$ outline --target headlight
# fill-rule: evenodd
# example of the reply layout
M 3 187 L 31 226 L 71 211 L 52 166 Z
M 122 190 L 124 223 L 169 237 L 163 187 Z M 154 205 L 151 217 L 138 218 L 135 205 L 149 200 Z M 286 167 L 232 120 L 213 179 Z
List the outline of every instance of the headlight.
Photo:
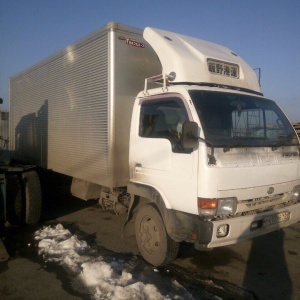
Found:
M 222 198 L 218 199 L 214 198 L 198 198 L 198 210 L 200 215 L 206 218 L 211 218 L 216 215 L 221 216 L 227 215 L 234 214 L 237 208 L 237 200 L 234 196 L 230 198 Z
M 300 200 L 300 185 L 294 187 L 292 192 L 293 194 L 293 200 Z
M 233 197 L 234 198 L 226 198 L 218 199 L 218 204 L 217 215 L 229 215 L 235 213 L 235 212 L 237 208 L 237 199 Z

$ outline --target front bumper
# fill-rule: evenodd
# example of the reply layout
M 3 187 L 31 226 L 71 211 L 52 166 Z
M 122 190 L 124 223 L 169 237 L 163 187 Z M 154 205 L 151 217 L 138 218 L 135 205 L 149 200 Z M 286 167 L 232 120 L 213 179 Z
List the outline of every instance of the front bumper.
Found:
M 252 215 L 244 216 L 233 218 L 210 222 L 212 224 L 211 237 L 211 241 L 207 243 L 202 243 L 201 238 L 195 244 L 196 249 L 203 249 L 224 246 L 236 243 L 243 240 L 248 239 L 262 235 L 276 230 L 280 228 L 286 227 L 300 221 L 300 203 L 279 209 L 262 213 Z M 289 220 L 281 221 L 271 225 L 264 225 L 259 228 L 251 230 L 251 224 L 255 222 L 263 224 L 265 219 L 273 215 L 280 214 L 280 213 L 289 212 Z M 228 224 L 229 228 L 228 235 L 224 237 L 217 237 L 218 227 L 224 224 Z

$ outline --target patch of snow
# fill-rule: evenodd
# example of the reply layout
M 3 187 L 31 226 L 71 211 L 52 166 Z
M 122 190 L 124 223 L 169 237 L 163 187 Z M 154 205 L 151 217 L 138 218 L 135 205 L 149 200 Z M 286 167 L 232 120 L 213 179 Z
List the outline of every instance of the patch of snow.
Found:
M 123 259 L 112 261 L 108 263 L 103 256 L 99 255 L 84 241 L 80 240 L 68 230 L 67 230 L 60 224 L 45 227 L 35 232 L 35 240 L 38 241 L 39 254 L 43 256 L 45 260 L 54 262 L 64 266 L 67 270 L 72 272 L 87 288 L 92 290 L 94 299 L 111 299 L 115 300 L 138 299 L 152 300 L 169 299 L 193 299 L 192 295 L 182 287 L 179 283 L 174 281 L 172 287 L 168 281 L 164 286 L 164 293 L 160 293 L 157 282 L 161 287 L 163 278 L 157 269 L 152 270 L 153 276 L 161 276 L 160 280 L 149 280 L 148 274 L 142 274 L 136 279 L 132 274 L 126 270 L 126 264 Z

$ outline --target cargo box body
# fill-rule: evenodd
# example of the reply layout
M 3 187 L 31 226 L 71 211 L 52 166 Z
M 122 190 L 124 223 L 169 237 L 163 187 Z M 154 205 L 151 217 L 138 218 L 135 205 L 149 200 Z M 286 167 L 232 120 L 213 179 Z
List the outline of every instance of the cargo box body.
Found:
M 110 23 L 98 31 L 73 45 L 11 78 L 10 83 L 10 143 L 12 159 L 46 168 L 66 175 L 94 183 L 110 187 L 126 185 L 129 179 L 129 166 L 128 162 L 130 121 L 135 97 L 143 87 L 145 78 L 161 73 L 161 65 L 155 53 L 143 38 L 141 30 L 116 23 Z

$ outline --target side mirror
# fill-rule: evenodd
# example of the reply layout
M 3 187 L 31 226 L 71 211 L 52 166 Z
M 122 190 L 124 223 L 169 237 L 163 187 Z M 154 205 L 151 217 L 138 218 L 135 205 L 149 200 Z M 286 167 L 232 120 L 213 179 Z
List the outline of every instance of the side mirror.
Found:
M 192 149 L 197 147 L 198 145 L 198 137 L 197 139 L 198 133 L 198 124 L 195 122 L 185 122 L 184 124 L 183 122 L 182 133 L 182 144 L 185 149 Z
M 0 98 L 0 104 L 3 104 L 3 100 L 4 99 Z

